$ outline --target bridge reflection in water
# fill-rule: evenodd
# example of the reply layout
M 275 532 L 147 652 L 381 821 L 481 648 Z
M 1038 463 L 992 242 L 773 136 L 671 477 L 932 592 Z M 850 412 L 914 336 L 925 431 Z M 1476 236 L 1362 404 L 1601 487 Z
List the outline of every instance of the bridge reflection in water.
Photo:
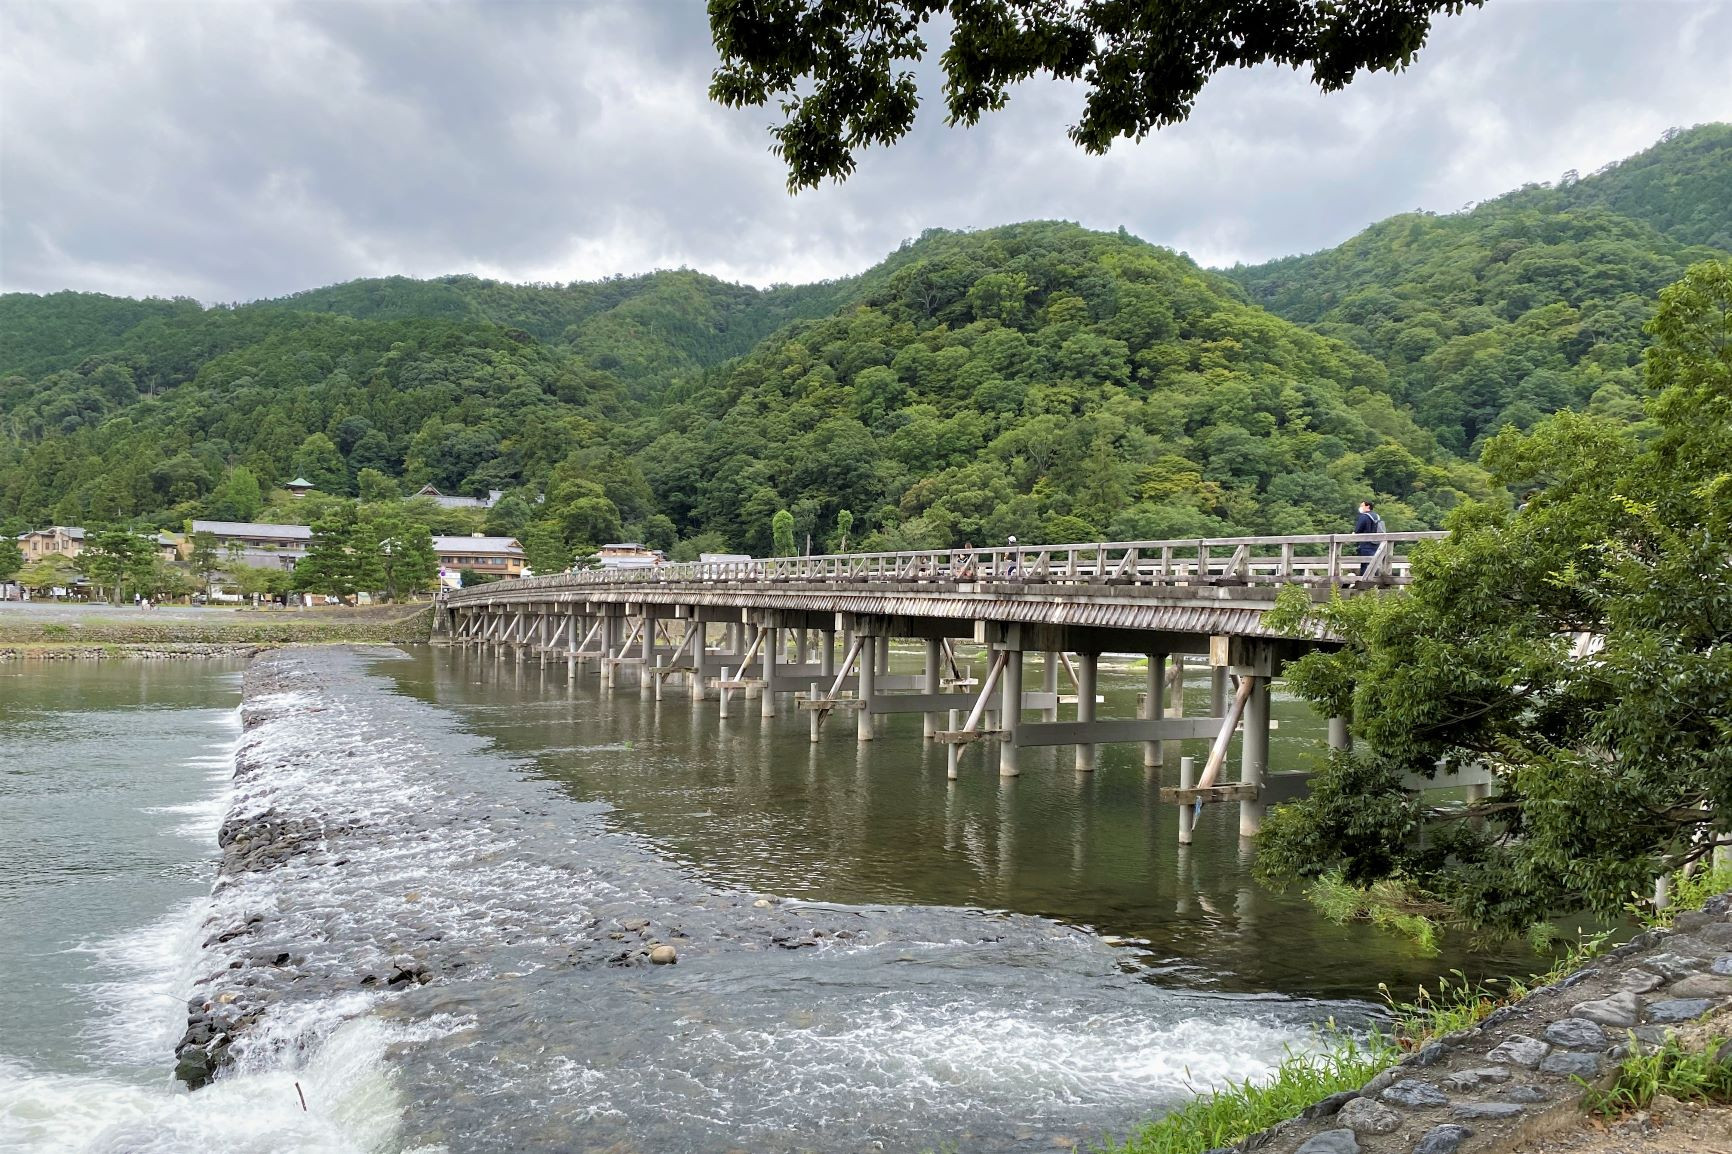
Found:
M 875 716 L 924 713 L 926 739 L 946 746 L 948 776 L 957 777 L 966 748 L 994 742 L 1000 776 L 1016 776 L 1021 748 L 1072 745 L 1077 772 L 1093 771 L 1099 744 L 1141 743 L 1146 767 L 1179 759 L 1179 784 L 1161 791 L 1161 800 L 1182 806 L 1178 839 L 1189 842 L 1194 804 L 1238 802 L 1241 837 L 1258 833 L 1267 806 L 1304 793 L 1308 772 L 1273 773 L 1269 763 L 1270 685 L 1287 660 L 1338 641 L 1320 631 L 1302 638 L 1275 633 L 1262 620 L 1283 586 L 1305 586 L 1315 598 L 1400 587 L 1410 580 L 1412 547 L 1442 533 L 1390 533 L 1083 544 L 701 562 L 563 574 L 500 582 L 441 594 L 435 616 L 434 641 L 567 662 L 573 675 L 592 662 L 608 689 L 635 683 L 642 695 L 661 698 L 670 685 L 684 687 L 695 701 L 715 698 L 725 718 L 738 698 L 756 699 L 766 719 L 790 702 L 809 716 L 813 743 L 832 713 L 853 713 L 857 741 L 873 741 Z M 1097 670 L 1103 652 L 1147 656 L 1146 683 L 1134 718 L 1098 717 Z M 1208 717 L 1182 716 L 1185 663 L 1207 663 L 1213 687 Z M 916 639 L 924 645 L 923 673 L 896 675 L 888 670 L 891 639 Z M 1479 767 L 1408 783 L 1485 790 L 1491 778 Z M 963 639 L 986 647 L 990 657 L 983 677 L 971 677 L 954 649 Z M 1179 741 L 1213 739 L 1201 769 L 1177 752 Z M 1241 735 L 1237 781 L 1222 781 L 1230 740 Z M 1329 720 L 1330 744 L 1343 748 L 1349 739 L 1343 719 Z M 1024 688 L 1031 662 L 1040 688 Z

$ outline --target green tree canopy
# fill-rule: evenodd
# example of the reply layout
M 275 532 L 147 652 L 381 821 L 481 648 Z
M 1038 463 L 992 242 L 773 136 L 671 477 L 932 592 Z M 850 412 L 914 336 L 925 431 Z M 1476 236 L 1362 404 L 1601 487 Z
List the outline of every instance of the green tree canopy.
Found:
M 1005 105 L 1011 86 L 1040 74 L 1084 84 L 1084 111 L 1068 135 L 1090 153 L 1104 153 L 1117 137 L 1139 139 L 1156 128 L 1186 120 L 1208 79 L 1223 70 L 1273 62 L 1307 70 L 1325 93 L 1343 88 L 1362 71 L 1399 71 L 1413 60 L 1438 14 L 1455 14 L 1484 0 L 1382 0 L 1375 4 L 1306 0 L 1220 0 L 1200 5 L 1156 0 L 1082 0 L 1061 4 L 1041 0 L 881 0 L 865 4 L 844 0 L 709 0 L 710 31 L 721 60 L 709 90 L 713 99 L 732 108 L 780 103 L 785 122 L 774 130 L 774 151 L 787 163 L 791 190 L 850 175 L 858 146 L 894 144 L 912 128 L 919 101 L 912 65 L 926 56 L 928 27 L 938 18 L 950 29 L 950 44 L 940 56 L 948 123 L 970 125 Z M 995 289 L 990 298 L 997 309 L 1015 296 Z
M 1310 798 L 1276 809 L 1264 833 L 1259 865 L 1267 877 L 1284 881 L 1339 870 L 1355 885 L 1393 878 L 1475 927 L 1515 933 L 1574 910 L 1613 916 L 1656 878 L 1732 842 L 1732 435 L 1732 260 L 1700 264 L 1662 294 L 1646 364 L 1649 415 L 1658 433 L 1645 445 L 1626 423 L 1562 412 L 1525 433 L 1507 429 L 1487 443 L 1485 462 L 1499 482 L 1532 495 L 1519 510 L 1473 503 L 1453 515 L 1449 539 L 1415 553 L 1414 582 L 1406 595 L 1356 597 L 1330 606 L 1322 617 L 1347 644 L 1337 652 L 1315 652 L 1288 669 L 1290 685 L 1328 714 L 1347 717 L 1360 743 L 1315 779 Z M 1436 773 L 1439 764 L 1485 763 L 1499 775 L 1493 797 L 1465 808 L 1440 808 L 1400 788 L 1404 775 Z

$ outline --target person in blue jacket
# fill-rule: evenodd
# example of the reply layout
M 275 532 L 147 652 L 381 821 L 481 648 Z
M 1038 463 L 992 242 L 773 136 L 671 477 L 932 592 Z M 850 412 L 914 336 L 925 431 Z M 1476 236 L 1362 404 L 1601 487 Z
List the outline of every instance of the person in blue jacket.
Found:
M 1386 532 L 1382 520 L 1374 511 L 1373 502 L 1366 500 L 1360 503 L 1354 529 L 1354 534 L 1380 534 Z M 1365 541 L 1358 544 L 1357 551 L 1359 555 L 1368 557 L 1374 555 L 1379 547 L 1379 542 Z M 1359 572 L 1364 575 L 1369 562 L 1361 565 Z

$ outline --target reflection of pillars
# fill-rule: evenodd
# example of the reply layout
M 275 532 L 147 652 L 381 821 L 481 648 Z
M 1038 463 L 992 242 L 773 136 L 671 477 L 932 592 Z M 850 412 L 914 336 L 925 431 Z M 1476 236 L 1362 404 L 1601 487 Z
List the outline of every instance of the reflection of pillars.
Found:
M 1008 651 L 1005 655 L 1005 663 L 1001 678 L 1001 714 L 1000 727 L 1002 734 L 999 747 L 1000 759 L 999 773 L 1004 777 L 1013 777 L 1019 774 L 1017 736 L 1022 704 L 1022 672 L 1023 655 L 1021 651 Z
M 1229 671 L 1226 666 L 1211 666 L 1211 684 L 1210 717 L 1222 717 L 1226 715 L 1228 699 Z
M 1261 787 L 1268 771 L 1271 704 L 1271 678 L 1263 676 L 1253 677 L 1253 684 L 1245 707 L 1241 751 L 1241 784 Z M 1260 831 L 1266 806 L 1260 796 L 1242 800 L 1240 804 L 1240 837 L 1253 837 Z
M 1048 704 L 1043 707 L 1041 719 L 1045 722 L 1057 722 L 1059 715 L 1057 700 L 1058 690 L 1058 669 L 1060 661 L 1060 654 L 1049 651 L 1044 654 L 1042 677 L 1042 693 L 1050 696 Z
M 1081 652 L 1078 656 L 1077 681 L 1077 721 L 1092 726 L 1096 712 L 1096 692 L 1098 665 L 1098 654 Z M 1080 772 L 1092 772 L 1096 767 L 1096 746 L 1092 743 L 1078 743 L 1075 748 L 1075 771 Z
M 1193 841 L 1195 808 L 1191 801 L 1181 801 L 1179 811 L 1178 841 L 1181 846 L 1189 845 Z M 1181 790 L 1194 787 L 1196 779 L 1195 757 L 1180 757 L 1179 762 L 1179 772 L 1178 785 Z
M 1243 879 L 1236 895 L 1235 910 L 1239 920 L 1235 930 L 1240 933 L 1254 928 L 1258 890 L 1251 882 L 1255 856 L 1253 842 L 1241 841 L 1238 846 L 1239 877 Z
M 775 716 L 775 678 L 784 639 L 783 631 L 778 627 L 769 626 L 761 648 L 762 686 L 760 715 L 764 718 L 771 718 Z
M 833 680 L 835 673 L 835 644 L 836 636 L 833 628 L 821 631 L 821 647 L 819 656 L 820 676 L 827 680 Z
M 1014 779 L 1001 778 L 998 797 L 999 819 L 999 867 L 1000 895 L 1010 892 L 1012 883 L 1015 858 L 1016 826 Z
M 954 742 L 947 742 L 946 746 L 947 752 L 947 779 L 954 781 L 959 777 L 959 761 L 961 746 Z M 959 710 L 952 709 L 948 711 L 948 718 L 947 729 L 952 732 L 957 730 L 959 722 Z
M 1346 751 L 1352 749 L 1352 740 L 1346 717 L 1330 717 L 1328 721 L 1328 744 L 1331 750 Z
M 875 693 L 878 650 L 882 647 L 887 648 L 885 638 L 862 634 L 858 656 L 857 696 L 861 703 L 857 710 L 857 741 L 862 742 L 872 741 L 873 737 L 870 704 Z
M 1163 699 L 1166 654 L 1150 654 L 1148 658 L 1145 683 L 1144 718 L 1150 720 L 1160 720 L 1164 714 Z M 1145 767 L 1155 767 L 1162 764 L 1162 743 L 1158 741 L 1144 742 L 1143 757 Z
M 928 638 L 925 642 L 925 656 L 923 692 L 927 694 L 936 694 L 940 692 L 941 684 L 940 666 L 941 652 L 941 640 Z M 930 740 L 938 731 L 938 714 L 934 711 L 929 711 L 924 714 L 924 736 Z

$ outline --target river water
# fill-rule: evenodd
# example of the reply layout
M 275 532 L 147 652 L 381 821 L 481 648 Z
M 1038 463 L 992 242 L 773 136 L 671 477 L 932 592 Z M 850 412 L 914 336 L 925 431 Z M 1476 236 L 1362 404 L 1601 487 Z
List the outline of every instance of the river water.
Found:
M 859 745 L 844 717 L 814 747 L 793 710 L 767 722 L 746 702 L 728 722 L 676 691 L 660 704 L 551 666 L 449 653 L 320 650 L 264 658 L 242 733 L 240 667 L 222 663 L 70 662 L 0 666 L 0 1146 L 33 1151 L 1032 1150 L 1123 1133 L 1199 1088 L 1261 1073 L 1328 1018 L 1363 1024 L 1378 981 L 1401 988 L 1451 967 L 1519 969 L 1524 958 L 1428 958 L 1370 929 L 1326 924 L 1301 901 L 1255 887 L 1228 806 L 1205 811 L 1194 848 L 1181 852 L 1136 748 L 1104 747 L 1099 773 L 1074 775 L 1065 750 L 1023 752 L 1023 777 L 1006 782 L 976 749 L 953 784 L 912 717 L 882 719 L 877 741 Z M 175 1047 L 193 997 L 262 1008 L 215 1084 L 190 1095 L 171 1080 Z M 224 816 L 294 821 L 317 836 L 277 868 L 216 873 L 216 831 Z M 1318 732 L 1302 706 L 1276 697 L 1278 769 L 1310 756 Z M 1102 715 L 1130 715 L 1141 672 L 1107 665 Z M 423 986 L 382 981 L 407 956 L 433 979 Z M 649 966 L 642 955 L 655 942 L 675 945 L 678 965 Z

